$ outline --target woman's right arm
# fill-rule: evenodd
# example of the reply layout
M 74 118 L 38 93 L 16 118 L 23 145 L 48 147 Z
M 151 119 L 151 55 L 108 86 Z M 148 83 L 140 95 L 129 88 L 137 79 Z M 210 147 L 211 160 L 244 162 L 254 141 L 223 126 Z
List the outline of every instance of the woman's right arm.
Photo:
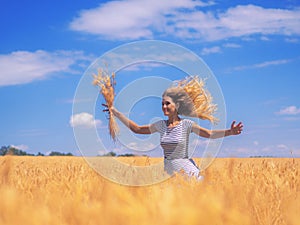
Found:
M 145 125 L 141 126 L 137 124 L 133 121 L 128 118 L 123 114 L 117 110 L 113 107 L 111 107 L 110 110 L 113 114 L 116 117 L 125 125 L 132 131 L 135 133 L 140 134 L 150 134 L 152 133 L 150 127 L 152 125 Z

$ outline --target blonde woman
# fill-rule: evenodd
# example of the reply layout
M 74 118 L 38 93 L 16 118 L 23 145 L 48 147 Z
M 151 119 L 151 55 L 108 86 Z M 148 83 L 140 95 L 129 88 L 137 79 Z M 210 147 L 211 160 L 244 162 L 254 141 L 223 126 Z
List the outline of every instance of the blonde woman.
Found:
M 166 172 L 171 175 L 177 172 L 183 171 L 189 176 L 194 176 L 198 179 L 202 179 L 199 169 L 188 153 L 189 133 L 194 133 L 202 137 L 215 139 L 232 135 L 238 135 L 242 132 L 243 126 L 241 122 L 237 124 L 233 121 L 229 130 L 209 130 L 200 126 L 195 122 L 189 119 L 180 117 L 183 116 L 196 117 L 209 120 L 212 122 L 216 122 L 217 120 L 213 115 L 217 107 L 211 103 L 212 99 L 209 93 L 204 88 L 204 82 L 197 77 L 188 77 L 183 80 L 176 83 L 165 91 L 162 96 L 162 110 L 167 119 L 158 121 L 152 124 L 146 125 L 138 125 L 112 106 L 108 109 L 102 111 L 109 111 L 131 130 L 133 132 L 139 134 L 150 134 L 156 132 L 160 133 L 160 144 L 163 150 L 164 156 L 164 167 Z

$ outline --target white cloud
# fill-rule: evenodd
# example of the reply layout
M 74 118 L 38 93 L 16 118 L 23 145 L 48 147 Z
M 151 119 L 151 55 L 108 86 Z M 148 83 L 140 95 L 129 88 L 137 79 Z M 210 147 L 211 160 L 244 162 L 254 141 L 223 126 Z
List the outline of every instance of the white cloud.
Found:
M 11 147 L 24 151 L 29 149 L 30 148 L 26 145 L 22 144 L 20 145 L 10 145 Z
M 140 0 L 125 0 L 123 1 L 112 1 L 102 4 L 96 8 L 81 11 L 78 17 L 73 20 L 69 25 L 72 30 L 98 35 L 103 38 L 110 39 L 128 39 L 151 38 L 155 36 L 168 35 L 185 39 L 197 39 L 209 41 L 213 41 L 235 37 L 245 37 L 257 34 L 262 35 L 264 40 L 269 35 L 277 34 L 290 36 L 293 35 L 300 35 L 300 8 L 290 9 L 264 8 L 259 6 L 251 5 L 240 5 L 230 8 L 225 11 L 200 11 L 203 7 L 214 4 L 214 2 L 210 2 L 187 0 L 166 0 L 162 1 Z
M 223 45 L 224 47 L 229 48 L 239 48 L 242 46 L 234 43 L 227 43 Z
M 72 127 L 78 127 L 89 128 L 93 128 L 95 126 L 101 125 L 101 121 L 99 120 L 95 120 L 93 116 L 94 115 L 92 115 L 88 113 L 85 112 L 81 113 L 72 115 L 69 122 Z
M 295 106 L 289 106 L 287 107 L 282 109 L 278 112 L 276 112 L 276 114 L 281 115 L 296 115 L 300 114 L 300 108 L 298 108 Z
M 282 59 L 284 60 L 279 60 L 267 61 L 262 63 L 256 64 L 253 66 L 256 68 L 260 68 L 267 67 L 273 65 L 279 65 L 286 64 L 292 61 L 288 59 Z
M 284 144 L 279 144 L 276 146 L 278 149 L 287 150 L 290 148 Z
M 218 19 L 219 17 L 218 24 L 220 28 L 216 31 L 218 35 L 217 39 L 224 38 L 233 37 L 237 37 L 256 34 L 267 35 L 271 34 L 290 35 L 294 34 L 299 35 L 300 33 L 300 27 L 298 26 L 300 21 L 300 16 L 299 9 L 280 9 L 264 8 L 259 6 L 251 5 L 238 5 L 238 6 L 228 9 L 225 13 L 219 14 Z M 213 28 L 217 29 L 218 27 Z
M 153 149 L 158 146 L 150 142 L 136 143 L 138 142 L 131 142 L 127 144 L 126 143 L 126 148 L 128 148 L 132 150 L 138 151 L 140 152 L 153 150 Z
M 238 71 L 249 69 L 262 68 L 272 66 L 280 65 L 289 63 L 293 60 L 289 59 L 280 59 L 282 60 L 278 60 L 266 61 L 264 62 L 251 65 L 241 66 L 234 67 L 233 70 Z
M 217 46 L 213 46 L 215 47 L 207 48 L 202 49 L 201 53 L 202 55 L 206 55 L 215 53 L 219 53 L 221 52 L 221 48 Z
M 270 41 L 270 38 L 266 37 L 267 36 L 262 36 L 260 39 L 263 41 Z
M 174 31 L 174 20 L 176 17 L 179 10 L 183 12 L 183 8 L 187 10 L 214 4 L 212 1 L 205 2 L 197 0 L 166 0 L 162 1 L 140 0 L 127 0 L 123 1 L 112 1 L 102 4 L 96 8 L 81 11 L 78 17 L 73 20 L 69 25 L 72 30 L 95 34 L 108 39 L 126 39 L 149 38 L 153 37 L 154 32 L 167 33 Z
M 286 38 L 285 41 L 289 43 L 299 43 L 299 39 L 295 38 Z
M 194 62 L 198 60 L 198 58 L 191 54 L 187 52 L 183 52 L 182 50 L 178 49 L 174 49 L 166 48 L 169 50 L 167 51 L 161 46 L 151 45 L 145 46 L 148 48 L 142 47 L 134 47 L 131 52 L 130 50 L 118 53 L 112 52 L 106 55 L 109 60 L 110 64 L 115 65 L 119 65 L 122 70 L 136 70 L 141 69 L 146 70 L 152 68 L 161 66 L 164 67 L 166 66 L 165 62 L 173 63 L 181 62 L 179 63 L 188 62 Z M 122 68 L 123 65 L 129 65 L 128 67 Z M 140 59 L 141 55 L 143 56 L 143 60 Z M 129 64 L 133 62 L 137 63 Z
M 288 117 L 284 117 L 283 120 L 288 121 L 299 121 L 300 119 L 300 117 L 290 116 Z
M 248 146 L 231 146 L 229 147 L 223 147 L 219 153 L 218 156 L 223 157 L 246 157 L 258 155 L 260 154 L 259 149 L 258 151 L 257 147 L 252 148 Z
M 34 52 L 22 51 L 18 51 L 5 55 L 0 55 L 0 86 L 12 85 L 29 83 L 36 80 L 40 80 L 45 79 L 54 74 L 61 72 L 75 73 L 77 72 L 71 68 L 80 61 L 90 61 L 91 59 L 87 57 L 80 51 L 59 51 L 49 52 L 41 50 L 38 50 Z
M 131 65 L 122 69 L 124 71 L 138 71 L 143 70 L 143 71 L 147 70 L 151 70 L 153 68 L 162 67 L 166 66 L 165 64 L 157 62 L 150 62 L 146 61 L 144 62 L 140 62 L 135 64 L 131 64 Z
M 283 144 L 278 144 L 276 145 L 267 145 L 264 147 L 260 149 L 261 155 L 264 156 L 269 156 L 284 157 L 289 156 L 291 152 L 290 148 L 287 145 Z

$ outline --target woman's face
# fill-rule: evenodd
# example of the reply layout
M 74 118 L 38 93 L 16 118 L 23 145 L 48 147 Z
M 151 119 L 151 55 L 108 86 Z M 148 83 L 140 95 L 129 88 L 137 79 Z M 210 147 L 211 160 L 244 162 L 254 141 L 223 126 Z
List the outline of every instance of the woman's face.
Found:
M 162 110 L 165 116 L 172 116 L 176 114 L 177 114 L 176 105 L 173 101 L 172 98 L 171 98 L 167 96 L 163 96 L 162 101 Z

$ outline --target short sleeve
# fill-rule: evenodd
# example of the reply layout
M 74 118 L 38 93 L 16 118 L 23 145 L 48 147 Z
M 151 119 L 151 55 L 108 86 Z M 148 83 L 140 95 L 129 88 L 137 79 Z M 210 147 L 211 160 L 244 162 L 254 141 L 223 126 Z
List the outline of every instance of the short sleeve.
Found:
M 150 132 L 152 133 L 159 132 L 161 133 L 163 129 L 164 120 L 160 120 L 150 125 Z
M 189 119 L 185 119 L 184 121 L 185 123 L 185 127 L 188 133 L 192 133 L 192 129 L 193 125 L 195 122 Z

